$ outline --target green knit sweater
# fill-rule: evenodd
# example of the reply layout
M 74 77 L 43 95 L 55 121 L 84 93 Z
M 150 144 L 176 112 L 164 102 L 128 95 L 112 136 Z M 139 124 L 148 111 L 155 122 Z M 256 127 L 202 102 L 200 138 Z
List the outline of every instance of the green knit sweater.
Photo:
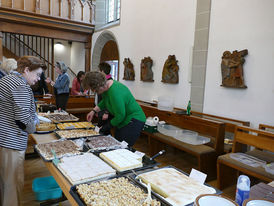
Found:
M 145 122 L 146 120 L 145 114 L 139 104 L 138 104 L 128 88 L 124 85 L 121 83 L 114 80 L 113 83 L 109 89 L 102 94 L 102 99 L 98 105 L 98 106 L 101 110 L 103 109 L 107 109 L 114 117 L 111 121 L 111 125 L 119 128 L 123 127 L 129 123 L 132 118 L 134 118 L 140 121 Z

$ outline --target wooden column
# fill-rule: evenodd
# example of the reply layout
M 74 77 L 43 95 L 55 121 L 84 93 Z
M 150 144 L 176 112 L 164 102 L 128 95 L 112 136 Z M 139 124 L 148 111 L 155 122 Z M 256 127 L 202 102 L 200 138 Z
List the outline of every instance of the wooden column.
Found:
M 0 61 L 4 60 L 3 59 L 3 44 L 2 46 L 3 38 L 3 34 L 4 33 L 0 32 Z
M 90 66 L 91 64 L 91 60 L 90 62 L 91 58 L 91 39 L 92 35 L 89 35 L 88 40 L 89 41 L 85 43 L 85 72 L 87 72 L 91 70 Z

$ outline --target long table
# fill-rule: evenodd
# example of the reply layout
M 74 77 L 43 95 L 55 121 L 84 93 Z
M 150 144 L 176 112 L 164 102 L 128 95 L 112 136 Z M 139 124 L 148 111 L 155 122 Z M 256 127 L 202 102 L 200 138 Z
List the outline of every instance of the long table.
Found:
M 75 206 L 78 205 L 76 201 L 74 199 L 69 192 L 72 185 L 71 184 L 61 173 L 54 165 L 52 162 L 48 162 L 44 161 L 45 164 L 48 169 L 62 190 L 64 194 L 69 201 L 71 205 Z M 53 141 L 58 139 L 56 137 L 53 132 L 48 134 L 30 134 L 29 137 L 30 138 L 37 144 L 52 142 Z

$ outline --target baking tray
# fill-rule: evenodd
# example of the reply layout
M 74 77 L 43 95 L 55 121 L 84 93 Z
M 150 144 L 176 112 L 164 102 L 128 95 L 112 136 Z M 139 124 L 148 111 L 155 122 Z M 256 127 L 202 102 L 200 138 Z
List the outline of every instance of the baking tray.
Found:
M 34 145 L 34 149 L 45 162 L 50 162 L 55 158 L 49 159 L 47 159 L 41 154 L 39 149 L 37 149 L 37 145 L 38 144 Z M 50 142 L 50 143 L 54 142 L 65 141 L 67 140 L 58 140 Z M 81 154 L 82 151 L 80 150 L 78 151 L 81 153 L 77 154 L 70 154 L 73 155 L 77 155 Z M 61 158 L 61 157 L 57 157 L 57 159 Z M 46 144 L 48 143 L 44 143 L 42 144 Z M 61 156 L 63 157 L 65 156 Z
M 102 136 L 102 134 L 98 134 L 100 133 L 94 135 L 88 136 L 77 137 L 65 138 L 61 137 L 58 133 L 55 132 L 57 131 L 54 132 L 57 138 L 60 139 L 73 140 L 82 138 L 93 137 L 98 136 Z M 76 129 L 62 130 L 57 130 L 60 131 L 64 131 L 79 130 L 92 130 L 94 129 L 90 129 L 84 128 L 86 129 Z
M 91 180 L 87 180 L 80 183 L 77 183 L 73 184 L 69 179 L 62 171 L 58 166 L 57 163 L 53 162 L 53 164 L 60 173 L 71 185 L 75 185 L 84 184 L 87 182 L 90 182 L 88 183 L 92 182 L 108 178 L 112 178 L 118 176 L 115 174 L 116 175 L 112 175 L 108 177 L 101 177 L 97 179 Z M 80 153 L 82 154 L 78 154 L 78 155 L 82 155 L 85 153 Z M 62 158 L 58 158 L 59 162 L 61 159 Z
M 121 172 L 116 170 L 117 175 L 124 175 L 130 173 L 139 171 L 153 168 L 161 164 L 159 163 L 154 160 L 149 160 L 151 159 L 147 156 L 145 154 L 142 158 L 142 160 L 143 166 L 138 168 L 127 170 Z M 131 150 L 129 151 L 135 152 L 136 150 L 132 148 L 124 148 L 129 150 Z M 95 152 L 94 154 L 98 155 L 100 158 L 99 154 L 102 152 Z M 107 150 L 110 151 L 112 150 Z M 102 160 L 104 161 L 103 158 Z
M 147 188 L 143 185 L 129 177 L 124 175 L 118 175 L 114 177 L 105 178 L 86 183 L 84 184 L 90 184 L 94 182 L 97 182 L 105 180 L 110 180 L 116 178 L 124 177 L 128 179 L 132 185 L 133 184 L 135 186 L 140 188 L 147 193 Z M 79 195 L 76 189 L 76 186 L 78 185 L 75 185 L 70 188 L 70 193 L 75 200 L 78 204 L 80 206 L 86 206 L 86 205 L 82 199 Z M 160 197 L 155 195 L 156 194 L 151 193 L 152 200 L 153 199 L 154 199 L 158 200 L 161 204 L 163 206 L 167 206 L 169 205 L 164 199 Z
M 46 131 L 35 131 L 36 134 L 46 134 L 51 133 L 56 131 L 56 129 L 52 130 Z
M 94 136 L 86 138 L 85 142 L 84 144 L 88 151 L 92 152 L 93 153 L 99 153 L 112 150 L 126 148 L 128 147 L 123 147 L 122 143 L 120 142 L 110 135 L 97 135 L 99 136 Z M 90 147 L 87 142 L 90 141 L 88 140 L 93 138 L 94 137 L 106 137 L 111 139 L 115 142 L 118 142 L 116 143 L 121 145 L 112 146 L 108 147 L 97 148 L 93 149 L 95 148 L 90 148 Z
M 52 115 L 57 114 L 59 113 L 49 113 L 51 114 L 46 115 L 48 114 L 44 114 L 43 116 L 49 119 L 54 123 L 58 123 L 71 122 L 75 122 L 79 120 L 80 119 L 75 116 L 71 114 L 63 114 L 64 115 L 68 115 L 73 119 L 65 120 L 56 120 L 50 117 Z M 61 115 L 62 115 L 62 114 L 58 114 Z
M 140 182 L 140 180 L 137 180 L 136 177 L 137 175 L 148 172 L 157 170 L 165 168 L 171 168 L 175 169 L 185 175 L 189 176 L 189 174 L 171 165 L 167 166 L 161 168 L 151 169 L 141 172 L 142 171 L 135 173 L 129 174 L 128 176 L 133 179 L 140 184 L 144 185 Z M 206 183 L 204 183 L 204 185 L 212 188 L 216 190 L 216 191 L 215 195 L 216 194 L 218 195 L 222 193 L 223 192 L 218 189 L 209 185 Z M 164 199 L 163 197 L 152 190 L 151 192 L 156 196 L 160 198 Z M 193 206 L 194 204 L 194 202 L 186 205 L 184 206 Z M 172 206 L 172 204 L 170 204 L 170 203 L 166 201 L 168 206 L 169 205 Z
M 70 123 L 74 124 L 75 123 L 82 123 L 80 122 L 61 122 L 63 123 L 59 123 L 55 126 L 60 130 L 65 130 L 80 129 L 94 129 L 95 127 L 94 123 L 93 125 L 92 123 L 93 126 L 92 126 L 88 128 L 88 127 L 77 128 L 73 127 L 75 128 L 71 127 L 74 125 L 65 128 L 63 129 L 58 126 L 58 124 L 63 124 Z M 83 121 L 81 122 L 85 122 L 87 121 Z

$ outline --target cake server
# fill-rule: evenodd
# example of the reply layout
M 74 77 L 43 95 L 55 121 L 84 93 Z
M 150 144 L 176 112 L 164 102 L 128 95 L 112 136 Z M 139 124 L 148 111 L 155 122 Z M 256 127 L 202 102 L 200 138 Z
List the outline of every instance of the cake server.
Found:
M 150 158 L 150 161 L 154 160 L 154 159 L 163 154 L 167 151 L 164 150 L 162 150 Z

